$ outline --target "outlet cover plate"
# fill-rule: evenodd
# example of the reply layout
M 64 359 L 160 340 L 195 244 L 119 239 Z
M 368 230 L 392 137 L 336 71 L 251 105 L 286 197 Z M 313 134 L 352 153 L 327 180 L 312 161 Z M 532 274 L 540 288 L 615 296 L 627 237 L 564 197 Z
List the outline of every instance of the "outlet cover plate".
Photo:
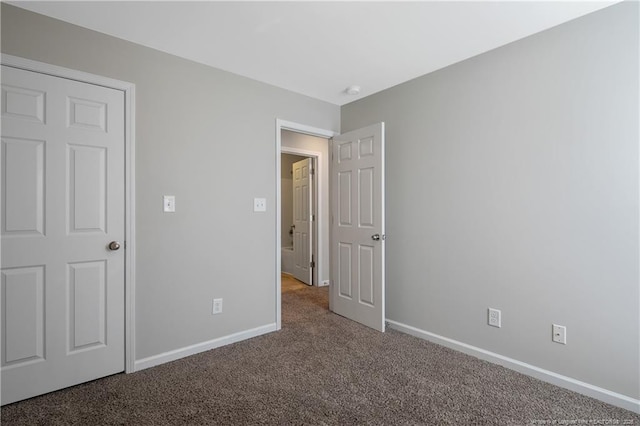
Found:
M 223 303 L 223 299 L 219 298 L 221 299 L 213 299 L 212 311 L 212 315 L 218 314 L 222 313 Z
M 497 309 L 492 308 L 488 308 L 488 325 L 499 328 L 501 327 L 501 311 Z
M 264 198 L 254 198 L 254 212 L 265 212 L 266 210 L 266 199 Z

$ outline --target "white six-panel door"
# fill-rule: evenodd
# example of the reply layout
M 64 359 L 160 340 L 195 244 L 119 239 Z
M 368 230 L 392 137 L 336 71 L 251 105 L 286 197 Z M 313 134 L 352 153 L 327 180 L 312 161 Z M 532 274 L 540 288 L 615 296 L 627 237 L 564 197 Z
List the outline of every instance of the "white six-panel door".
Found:
M 332 310 L 336 313 L 380 331 L 385 331 L 384 245 L 384 122 L 334 137 L 332 144 L 331 190 L 332 194 L 331 253 L 331 284 Z
M 1 230 L 2 244 L 1 269 L 2 349 L 1 353 L 2 405 L 122 371 L 124 366 L 124 247 L 114 251 L 108 246 L 113 240 L 124 244 L 124 95 L 122 91 L 2 66 L 2 85 Z
M 312 239 L 312 222 L 311 217 L 313 209 L 312 208 L 312 159 L 308 158 L 297 162 L 292 165 L 293 179 L 293 203 L 294 233 L 293 237 L 294 265 L 293 275 L 299 280 L 311 286 L 313 270 L 311 267 Z

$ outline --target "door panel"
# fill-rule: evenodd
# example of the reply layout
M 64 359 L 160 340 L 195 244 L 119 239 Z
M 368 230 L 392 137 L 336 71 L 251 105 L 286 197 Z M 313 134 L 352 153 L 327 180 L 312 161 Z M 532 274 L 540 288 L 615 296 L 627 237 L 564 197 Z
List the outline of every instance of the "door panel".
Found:
M 2 197 L 2 251 L 1 264 L 2 286 L 2 349 L 1 353 L 2 405 L 119 372 L 124 371 L 124 250 L 109 251 L 109 241 L 124 241 L 124 95 L 121 91 L 23 70 L 2 66 Z
M 385 331 L 384 265 L 384 122 L 374 125 L 335 137 L 332 143 L 332 164 L 331 177 L 332 199 L 331 251 L 332 277 L 331 283 L 332 311 L 380 331 Z
M 83 262 L 68 265 L 69 273 L 68 291 L 69 297 L 68 307 L 69 327 L 69 352 L 104 346 L 106 342 L 105 338 L 107 325 L 106 310 L 106 285 L 105 272 L 106 266 L 104 261 L 96 262 Z
M 294 260 L 294 268 L 293 275 L 299 280 L 309 285 L 312 285 L 312 275 L 313 271 L 311 267 L 312 257 L 312 222 L 311 218 L 312 212 L 312 159 L 308 158 L 292 164 L 293 178 L 293 186 L 294 228 L 293 242 Z
M 15 118 L 33 121 L 45 124 L 44 103 L 45 91 L 31 90 L 21 87 L 15 87 L 8 84 L 6 85 L 2 84 L 2 116 L 8 118 Z
M 5 356 L 1 367 L 11 366 L 44 359 L 44 266 L 15 268 L 2 271 L 2 308 L 3 316 L 2 321 L 5 332 L 2 341 Z
M 106 208 L 107 204 L 106 189 L 106 159 L 107 155 L 106 148 L 77 145 L 68 145 L 68 170 L 69 182 L 68 186 L 69 214 L 69 233 L 86 232 L 95 232 L 106 233 Z
M 69 109 L 68 118 L 70 127 L 76 127 L 93 130 L 95 131 L 106 132 L 106 118 L 107 104 L 84 99 L 69 97 L 68 100 Z
M 337 187 L 338 195 L 338 209 L 339 225 L 342 227 L 351 226 L 352 222 L 352 215 L 351 210 L 352 204 L 351 200 L 352 196 L 351 193 L 352 171 L 338 172 L 338 189 Z
M 374 270 L 375 246 L 360 245 L 359 248 L 358 258 L 359 266 L 359 289 L 360 303 L 375 307 Z
M 364 168 L 359 170 L 358 179 L 359 205 L 359 227 L 362 229 L 366 228 L 373 229 L 374 227 L 374 212 L 375 210 L 373 205 L 374 197 L 374 168 Z
M 340 242 L 338 248 L 339 255 L 337 268 L 338 270 L 337 279 L 337 286 L 339 290 L 339 296 L 344 298 L 351 299 L 352 297 L 352 276 L 351 272 L 352 258 L 352 245 L 348 243 Z
M 2 219 L 2 236 L 33 235 L 44 235 L 44 154 L 44 141 L 12 138 L 2 138 L 2 167 L 4 171 L 2 197 L 3 212 Z

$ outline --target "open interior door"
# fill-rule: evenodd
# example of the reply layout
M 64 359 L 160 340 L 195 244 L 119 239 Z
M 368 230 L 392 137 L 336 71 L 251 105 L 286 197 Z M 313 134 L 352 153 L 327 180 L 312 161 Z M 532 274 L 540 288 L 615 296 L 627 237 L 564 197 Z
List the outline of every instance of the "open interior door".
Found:
M 385 331 L 385 302 L 384 245 L 385 233 L 384 206 L 384 123 L 379 123 L 367 127 L 352 131 L 333 138 L 331 149 L 331 288 L 332 310 L 338 314 L 380 331 Z
M 312 158 L 307 158 L 293 164 L 293 209 L 294 227 L 293 232 L 294 269 L 293 274 L 295 278 L 309 285 L 313 285 L 312 276 L 313 272 L 312 245 L 312 192 Z

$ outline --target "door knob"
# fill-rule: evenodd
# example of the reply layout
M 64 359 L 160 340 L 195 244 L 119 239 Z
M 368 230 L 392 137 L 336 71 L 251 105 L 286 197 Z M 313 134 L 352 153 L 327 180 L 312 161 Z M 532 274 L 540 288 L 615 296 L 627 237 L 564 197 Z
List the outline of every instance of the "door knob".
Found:
M 379 241 L 381 238 L 380 234 L 375 234 L 371 236 L 372 240 L 377 241 Z
M 111 241 L 113 242 L 109 243 L 108 248 L 113 251 L 114 251 L 118 250 L 121 246 L 119 242 L 115 241 Z

